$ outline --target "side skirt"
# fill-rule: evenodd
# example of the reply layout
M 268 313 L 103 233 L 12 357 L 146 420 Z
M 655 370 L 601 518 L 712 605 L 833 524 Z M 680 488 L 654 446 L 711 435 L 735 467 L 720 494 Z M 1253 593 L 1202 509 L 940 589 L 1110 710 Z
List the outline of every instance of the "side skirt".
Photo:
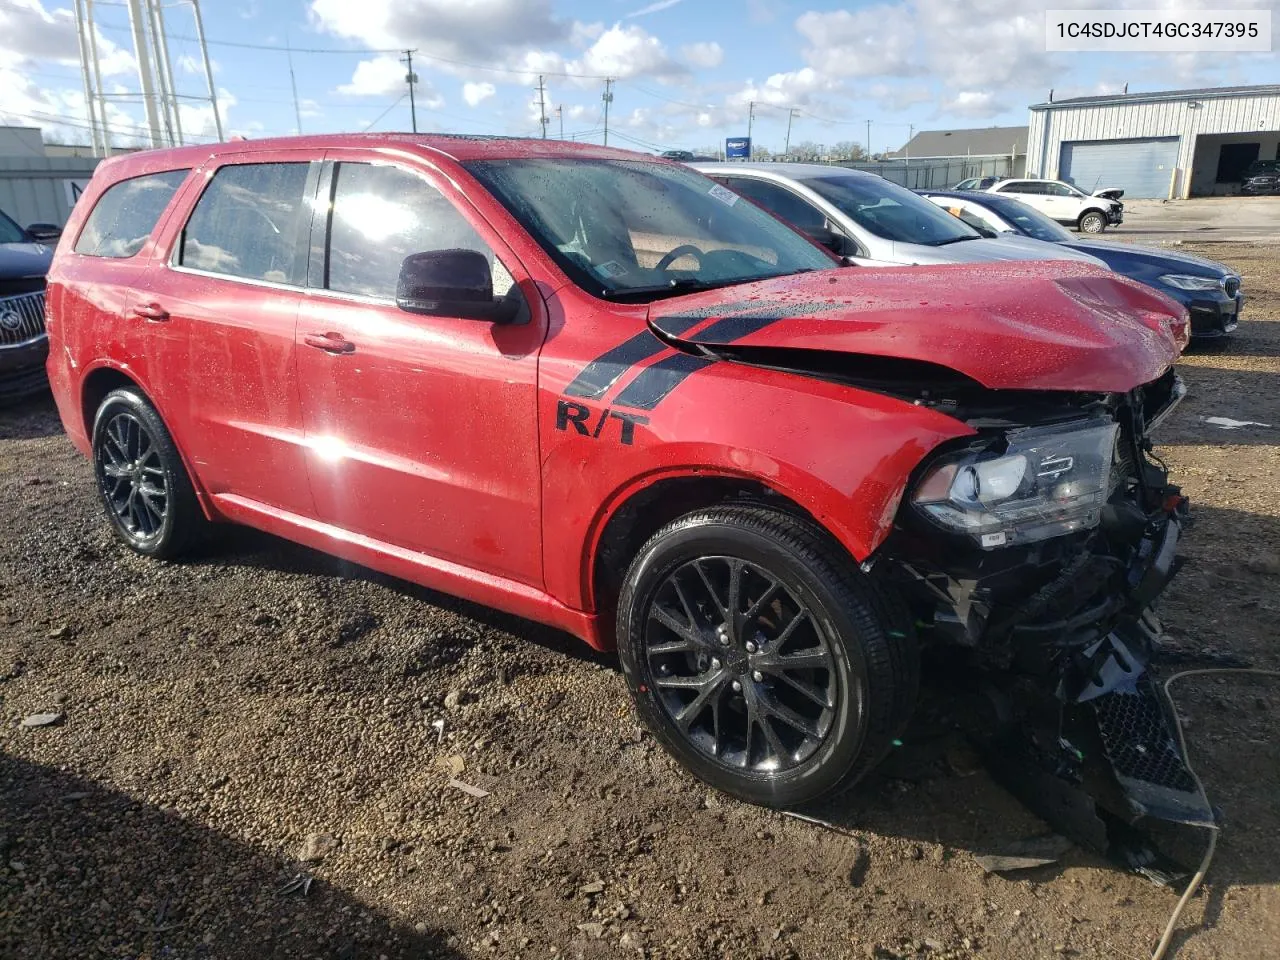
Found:
M 606 649 L 599 632 L 598 618 L 592 614 L 567 607 L 543 591 L 525 584 L 403 548 L 231 494 L 214 494 L 210 498 L 216 511 L 225 519 L 258 529 L 410 582 L 561 629 L 583 640 L 597 650 Z

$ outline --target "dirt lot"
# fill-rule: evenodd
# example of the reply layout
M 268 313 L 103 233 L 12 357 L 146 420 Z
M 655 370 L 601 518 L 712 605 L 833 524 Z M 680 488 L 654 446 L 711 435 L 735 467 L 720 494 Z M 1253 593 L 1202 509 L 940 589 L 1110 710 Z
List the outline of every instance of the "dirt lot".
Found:
M 807 957 L 1147 958 L 1176 897 L 1077 849 L 1056 865 L 1006 877 L 984 875 L 973 857 L 1045 829 L 984 774 L 930 759 L 910 736 L 895 777 L 879 773 L 827 816 L 848 829 L 840 834 L 713 795 L 679 771 L 636 726 L 615 664 L 550 631 L 453 601 L 266 537 L 234 529 L 195 562 L 167 566 L 131 557 L 109 537 L 86 467 L 62 434 L 46 399 L 0 413 L 0 827 L 0 957 L 137 958 Z M 1226 349 L 1193 351 L 1182 364 L 1192 392 L 1159 448 L 1198 506 L 1184 570 L 1162 610 L 1172 641 L 1183 654 L 1232 654 L 1263 667 L 1280 667 L 1274 640 L 1280 609 L 1280 248 L 1213 245 L 1207 252 L 1240 268 L 1251 299 L 1241 332 Z M 1188 909 L 1178 940 L 1180 958 L 1280 958 L 1280 687 L 1264 680 L 1188 680 L 1179 697 L 1196 763 L 1228 824 L 1207 889 Z M 66 715 L 56 727 L 20 728 L 24 716 L 53 709 Z M 1272 424 L 1227 432 L 1203 422 L 1208 415 Z M 453 774 L 492 793 L 476 799 L 446 785 Z M 285 887 L 298 874 L 315 879 L 306 891 Z M 462 757 L 461 772 L 441 768 L 448 757 Z

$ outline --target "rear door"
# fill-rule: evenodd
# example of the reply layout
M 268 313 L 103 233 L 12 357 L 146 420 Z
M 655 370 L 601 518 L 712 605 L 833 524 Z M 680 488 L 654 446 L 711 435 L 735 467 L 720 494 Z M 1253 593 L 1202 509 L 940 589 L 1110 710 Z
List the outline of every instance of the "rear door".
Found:
M 546 327 L 544 307 L 531 279 L 506 245 L 446 177 L 393 162 L 367 151 L 331 151 L 318 196 L 310 291 L 301 308 L 297 349 L 310 458 L 309 471 L 321 521 L 384 543 L 538 586 L 542 584 L 540 471 L 536 411 L 537 362 Z M 448 249 L 478 250 L 490 260 L 495 295 L 522 298 L 522 316 L 513 324 L 405 312 L 394 304 L 400 264 L 409 254 Z
M 148 300 L 157 324 L 186 332 L 187 352 L 185 371 L 185 451 L 205 489 L 212 494 L 231 494 L 295 514 L 311 516 L 315 509 L 308 484 L 294 345 L 294 334 L 309 249 L 310 207 L 308 203 L 321 166 L 301 151 L 279 151 L 218 158 L 203 171 L 203 188 L 186 218 L 171 228 L 164 266 L 156 271 Z
M 998 185 L 996 192 L 1013 195 L 1019 200 L 1051 217 L 1055 216 L 1043 183 L 1032 181 L 1013 181 Z

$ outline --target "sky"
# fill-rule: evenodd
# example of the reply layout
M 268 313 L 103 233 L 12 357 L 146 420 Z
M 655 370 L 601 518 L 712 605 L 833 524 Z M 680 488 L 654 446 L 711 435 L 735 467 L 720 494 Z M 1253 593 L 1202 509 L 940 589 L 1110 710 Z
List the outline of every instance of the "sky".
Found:
M 877 153 L 902 147 L 913 130 L 1027 124 L 1028 104 L 1074 95 L 1280 81 L 1280 54 L 1107 54 L 1045 53 L 1044 10 L 1051 8 L 1273 9 L 1273 31 L 1280 32 L 1280 0 L 899 0 L 860 2 L 825 0 L 205 0 L 201 8 L 226 132 L 251 137 L 339 131 L 411 129 L 402 49 L 413 48 L 419 130 L 539 136 L 538 75 L 544 77 L 549 135 L 602 141 L 605 77 L 615 78 L 609 121 L 610 144 L 642 150 L 713 148 L 750 130 L 757 145 L 781 152 L 789 119 L 791 144 L 857 141 Z M 45 127 L 47 140 L 89 141 L 71 0 L 0 0 L 0 123 Z M 143 116 L 126 12 L 121 7 L 98 6 L 98 53 L 112 97 L 109 114 L 118 143 L 136 142 Z M 178 93 L 195 98 L 206 90 L 189 7 L 166 8 L 171 59 Z M 214 139 L 213 108 L 192 98 L 183 107 L 183 125 L 193 141 Z

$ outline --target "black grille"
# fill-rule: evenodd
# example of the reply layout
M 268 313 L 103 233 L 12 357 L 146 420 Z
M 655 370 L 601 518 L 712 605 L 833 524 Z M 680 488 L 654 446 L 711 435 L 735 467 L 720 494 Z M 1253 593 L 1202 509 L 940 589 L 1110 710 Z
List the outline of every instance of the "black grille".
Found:
M 1224 279 L 1224 290 L 1227 296 L 1234 298 L 1239 292 L 1241 283 L 1240 278 L 1232 276 Z
M 1184 764 L 1177 746 L 1170 734 L 1158 702 L 1144 690 L 1136 689 L 1132 692 L 1120 690 L 1099 698 L 1096 704 L 1096 714 L 1108 755 L 1119 775 L 1179 791 L 1196 792 L 1196 784 Z
M 27 342 L 45 333 L 45 321 L 44 317 L 45 301 L 44 291 L 40 291 L 13 296 L 0 296 L 0 348 Z

